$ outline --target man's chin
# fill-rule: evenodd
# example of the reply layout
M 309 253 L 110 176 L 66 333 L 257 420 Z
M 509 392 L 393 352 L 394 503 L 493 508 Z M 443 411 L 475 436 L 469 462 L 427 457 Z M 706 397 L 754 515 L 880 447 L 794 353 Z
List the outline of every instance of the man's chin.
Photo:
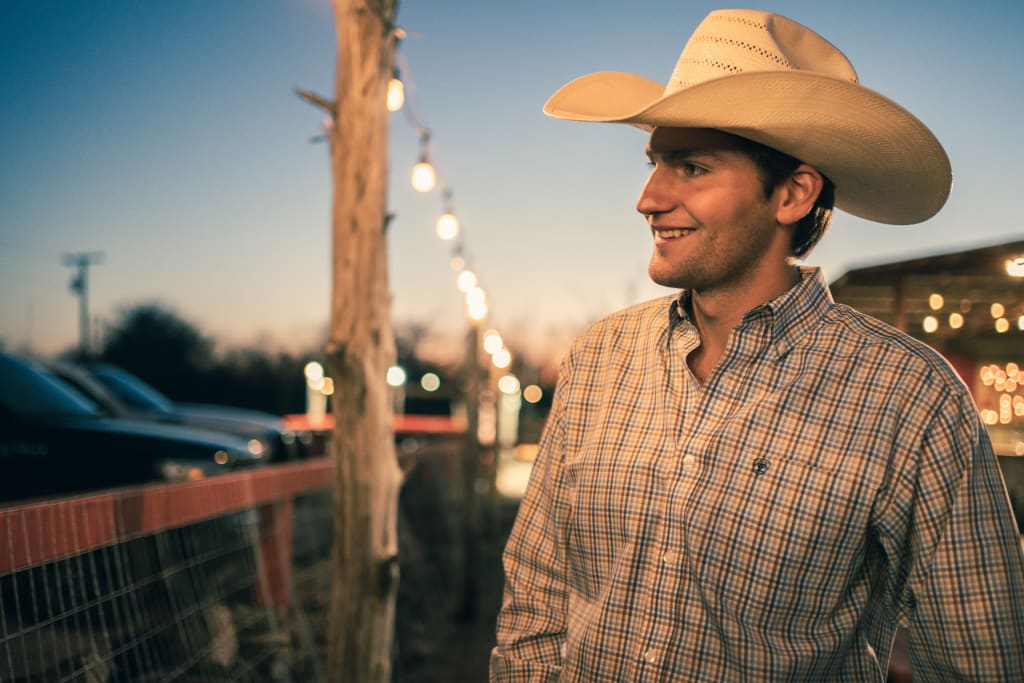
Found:
M 692 278 L 683 273 L 675 272 L 668 272 L 652 263 L 649 267 L 648 274 L 651 280 L 656 284 L 666 287 L 677 289 L 692 288 Z

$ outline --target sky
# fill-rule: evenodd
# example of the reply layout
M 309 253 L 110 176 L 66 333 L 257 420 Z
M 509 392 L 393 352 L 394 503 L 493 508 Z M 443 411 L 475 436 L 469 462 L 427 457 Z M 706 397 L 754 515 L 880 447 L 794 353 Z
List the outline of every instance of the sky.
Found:
M 107 1 L 4 0 L 0 16 L 0 346 L 50 356 L 77 344 L 78 300 L 68 287 L 73 271 L 61 262 L 66 253 L 101 252 L 103 260 L 89 269 L 91 316 L 99 329 L 132 305 L 155 302 L 169 307 L 224 347 L 243 346 L 297 350 L 315 348 L 324 341 L 330 298 L 330 173 L 319 111 L 294 95 L 297 87 L 332 97 L 336 40 L 329 0 L 245 0 Z M 560 354 L 584 325 L 617 308 L 667 292 L 646 279 L 652 238 L 633 206 L 646 176 L 645 134 L 633 127 L 556 121 L 542 115 L 542 104 L 561 84 L 586 73 L 605 69 L 633 72 L 664 83 L 691 31 L 719 3 L 590 0 L 448 1 L 408 0 L 399 4 L 398 23 L 407 33 L 396 56 L 413 116 L 430 131 L 432 158 L 461 223 L 466 258 L 487 293 L 492 326 L 523 354 Z M 830 233 L 806 260 L 834 280 L 850 268 L 1020 239 L 1024 233 L 1018 210 L 1021 134 L 1024 2 L 975 4 L 939 0 L 835 2 L 780 0 L 767 7 L 821 32 L 851 59 L 863 84 L 901 103 L 929 126 L 947 149 L 954 171 L 954 190 L 942 213 L 923 224 L 906 228 L 871 224 L 838 211 Z M 468 323 L 450 266 L 451 245 L 436 238 L 433 226 L 444 205 L 440 192 L 416 193 L 408 175 L 419 154 L 418 129 L 402 111 L 390 115 L 389 256 L 393 321 L 429 327 L 435 351 L 456 350 Z

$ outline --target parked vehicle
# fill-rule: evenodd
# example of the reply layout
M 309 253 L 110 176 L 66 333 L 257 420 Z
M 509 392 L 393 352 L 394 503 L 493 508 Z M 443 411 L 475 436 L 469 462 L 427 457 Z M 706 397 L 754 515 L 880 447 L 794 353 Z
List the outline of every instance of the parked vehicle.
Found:
M 196 480 L 235 469 L 260 465 L 266 459 L 243 439 L 223 432 L 107 416 L 92 401 L 49 374 L 39 364 L 0 351 L 0 501 L 79 492 L 158 481 Z
M 200 404 L 176 403 L 137 376 L 121 368 L 108 364 L 90 364 L 82 366 L 61 362 L 50 362 L 48 368 L 52 373 L 94 401 L 109 415 L 191 426 L 229 433 L 247 439 L 251 447 L 260 449 L 269 463 L 308 458 L 311 435 L 307 432 L 297 432 L 286 427 L 282 418 L 265 412 L 228 406 Z

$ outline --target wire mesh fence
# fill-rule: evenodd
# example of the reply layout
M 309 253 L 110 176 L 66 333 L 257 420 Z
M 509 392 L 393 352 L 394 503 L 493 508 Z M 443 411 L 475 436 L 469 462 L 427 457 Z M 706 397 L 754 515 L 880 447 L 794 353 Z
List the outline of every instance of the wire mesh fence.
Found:
M 333 497 L 330 489 L 268 503 L 237 506 L 225 505 L 223 488 L 204 490 L 211 509 L 228 507 L 219 514 L 175 525 L 174 514 L 159 510 L 148 516 L 170 522 L 151 524 L 144 513 L 132 521 L 126 511 L 139 506 L 128 505 L 115 493 L 93 499 L 62 500 L 0 511 L 0 682 L 72 682 L 311 681 L 322 680 L 322 643 L 316 642 L 305 609 L 316 606 L 318 620 L 326 615 L 316 604 L 327 592 Z M 286 571 L 268 555 L 276 547 L 287 548 Z M 252 481 L 238 480 L 223 483 L 250 488 L 246 496 L 253 499 Z M 301 567 L 292 580 L 291 566 Z

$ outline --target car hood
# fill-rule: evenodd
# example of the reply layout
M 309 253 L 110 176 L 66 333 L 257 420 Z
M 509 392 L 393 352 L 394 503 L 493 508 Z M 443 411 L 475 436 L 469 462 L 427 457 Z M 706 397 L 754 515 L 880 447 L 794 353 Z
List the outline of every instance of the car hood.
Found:
M 85 434 L 118 436 L 131 439 L 165 443 L 170 446 L 183 446 L 200 448 L 214 451 L 224 450 L 241 462 L 259 460 L 248 451 L 246 439 L 231 434 L 182 425 L 124 418 L 106 417 L 88 418 L 68 417 L 56 420 L 62 428 L 71 429 Z
M 287 431 L 281 418 L 271 414 L 253 410 L 208 404 L 175 404 L 176 412 L 188 423 L 239 434 L 254 435 Z

